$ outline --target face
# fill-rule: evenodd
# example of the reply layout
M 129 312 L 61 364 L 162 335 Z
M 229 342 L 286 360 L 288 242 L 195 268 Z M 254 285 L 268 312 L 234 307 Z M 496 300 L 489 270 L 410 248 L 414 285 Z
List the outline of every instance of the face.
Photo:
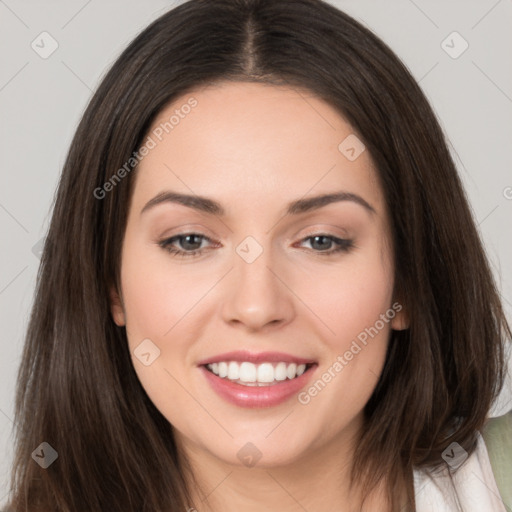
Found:
M 112 290 L 112 315 L 117 325 L 125 325 L 134 368 L 150 399 L 172 425 L 177 439 L 187 449 L 227 464 L 248 464 L 247 455 L 263 467 L 286 465 L 336 443 L 348 442 L 361 425 L 363 408 L 373 392 L 384 363 L 390 330 L 406 328 L 405 311 L 393 296 L 394 274 L 389 217 L 371 157 L 336 110 L 310 92 L 253 83 L 222 83 L 182 96 L 160 113 L 149 133 L 155 143 L 138 167 L 123 245 L 121 264 L 121 290 Z M 165 192 L 190 195 L 199 206 L 199 196 L 215 201 L 202 209 L 171 200 L 148 202 Z M 312 197 L 343 193 L 336 201 L 310 202 Z M 162 135 L 162 125 L 179 109 L 180 114 Z M 201 363 L 218 362 L 209 368 L 222 373 L 217 377 Z M 192 96 L 197 102 L 193 108 L 182 108 Z M 307 369 L 298 377 L 292 378 L 305 362 Z M 263 385 L 248 385 L 255 375 L 261 381 Z M 244 350 L 239 356 L 225 353 Z

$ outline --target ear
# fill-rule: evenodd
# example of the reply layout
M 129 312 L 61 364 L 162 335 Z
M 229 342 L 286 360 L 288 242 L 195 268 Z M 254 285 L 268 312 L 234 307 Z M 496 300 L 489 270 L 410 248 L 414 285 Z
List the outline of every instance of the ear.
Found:
M 124 308 L 122 302 L 122 300 L 117 292 L 115 288 L 111 288 L 110 293 L 110 302 L 111 312 L 114 322 L 119 326 L 123 326 L 126 324 L 125 317 Z
M 408 329 L 410 325 L 410 320 L 407 309 L 403 304 L 403 303 L 399 301 L 394 301 L 392 308 L 395 312 L 395 316 L 391 320 L 390 324 L 392 329 L 397 331 L 402 330 Z

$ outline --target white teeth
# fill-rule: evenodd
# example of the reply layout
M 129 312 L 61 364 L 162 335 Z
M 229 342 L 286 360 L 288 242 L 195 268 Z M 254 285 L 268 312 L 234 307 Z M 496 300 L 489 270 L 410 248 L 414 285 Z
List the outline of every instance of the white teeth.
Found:
M 287 366 L 287 377 L 290 379 L 294 378 L 296 375 L 297 364 L 293 363 Z
M 239 378 L 240 369 L 239 364 L 233 361 L 230 361 L 228 365 L 228 372 L 227 376 L 229 380 L 238 380 Z
M 271 363 L 263 363 L 258 365 L 257 370 L 257 378 L 258 382 L 262 382 L 267 383 L 274 381 L 274 369 Z M 242 363 L 242 367 L 243 365 L 246 363 Z M 255 368 L 257 366 L 253 365 Z
M 227 377 L 228 373 L 228 366 L 226 362 L 219 362 L 218 365 L 218 375 L 223 378 Z
M 244 382 L 256 382 L 257 378 L 257 370 L 255 365 L 249 362 L 243 362 L 240 364 L 239 379 Z M 234 365 L 238 364 L 234 362 L 229 363 Z M 236 380 L 235 378 L 230 380 Z M 229 376 L 228 374 L 228 378 L 230 378 Z
M 256 364 L 249 362 L 226 361 L 222 362 L 208 364 L 207 368 L 220 377 L 243 384 L 250 385 L 269 384 L 288 379 L 292 379 L 301 375 L 306 371 L 306 364 L 302 364 L 298 365 L 294 363 L 288 364 L 284 362 L 273 363 L 267 362 L 256 365 Z
M 280 381 L 284 381 L 287 377 L 287 367 L 286 363 L 282 362 L 281 362 L 276 365 L 276 366 L 274 370 L 274 376 L 275 380 Z

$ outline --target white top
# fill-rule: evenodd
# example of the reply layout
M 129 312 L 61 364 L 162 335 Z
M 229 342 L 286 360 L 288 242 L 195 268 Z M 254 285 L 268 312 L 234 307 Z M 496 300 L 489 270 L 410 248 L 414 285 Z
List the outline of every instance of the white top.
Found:
M 485 443 L 481 434 L 477 432 L 478 440 L 476 450 L 452 473 L 453 485 L 448 474 L 449 467 L 447 463 L 445 470 L 438 476 L 430 476 L 423 470 L 414 469 L 414 487 L 417 512 L 507 512 L 496 484 Z M 452 467 L 457 467 L 457 462 Z

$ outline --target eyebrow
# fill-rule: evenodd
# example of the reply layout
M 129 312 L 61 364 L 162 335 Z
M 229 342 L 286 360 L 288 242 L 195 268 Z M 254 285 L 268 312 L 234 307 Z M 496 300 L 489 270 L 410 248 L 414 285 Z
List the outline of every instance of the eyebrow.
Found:
M 141 215 L 158 204 L 169 203 L 177 203 L 193 209 L 213 215 L 221 216 L 225 216 L 226 212 L 222 205 L 215 200 L 202 196 L 179 193 L 171 191 L 163 191 L 146 203 L 141 211 Z M 358 195 L 350 192 L 343 191 L 339 191 L 334 193 L 320 195 L 301 199 L 290 202 L 287 206 L 286 215 L 296 215 L 318 209 L 334 202 L 347 201 L 353 202 L 363 207 L 371 214 L 375 214 L 376 210 L 364 199 Z

